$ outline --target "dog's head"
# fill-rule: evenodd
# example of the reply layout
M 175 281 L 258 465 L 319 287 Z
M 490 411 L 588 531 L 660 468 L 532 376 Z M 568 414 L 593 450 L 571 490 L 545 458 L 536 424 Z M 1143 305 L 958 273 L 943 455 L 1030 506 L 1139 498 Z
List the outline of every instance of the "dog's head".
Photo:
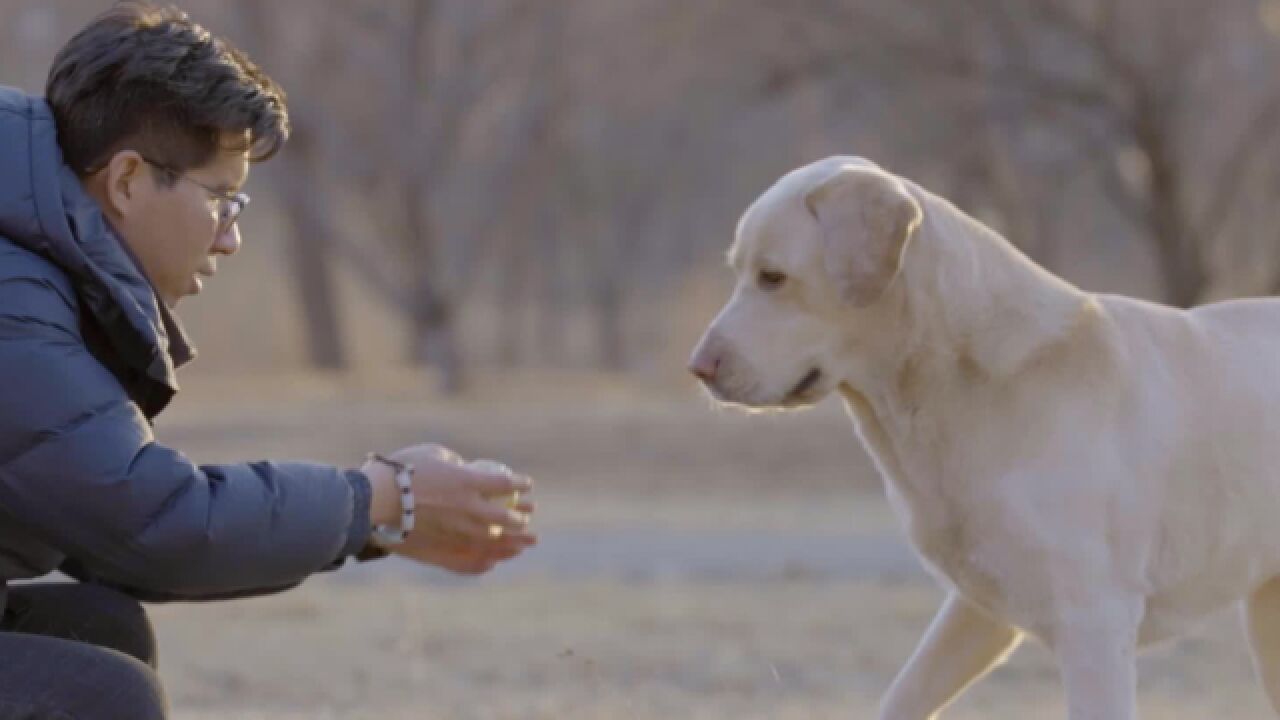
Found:
M 866 160 L 836 156 L 786 174 L 750 206 L 740 220 L 728 260 L 738 279 L 733 295 L 705 333 L 691 357 L 690 368 L 719 402 L 755 408 L 787 408 L 808 406 L 820 400 L 840 383 L 848 352 L 858 344 L 856 313 L 871 313 L 900 273 L 905 249 L 922 216 L 921 208 L 899 180 Z

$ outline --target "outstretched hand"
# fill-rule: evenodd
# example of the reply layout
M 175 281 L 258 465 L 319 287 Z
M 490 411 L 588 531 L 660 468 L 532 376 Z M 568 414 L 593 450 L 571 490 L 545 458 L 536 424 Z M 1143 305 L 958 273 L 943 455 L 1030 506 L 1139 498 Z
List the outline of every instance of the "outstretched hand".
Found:
M 414 465 L 413 488 L 415 503 L 415 526 L 404 543 L 388 548 L 392 553 L 463 574 L 483 574 L 501 562 L 515 557 L 536 542 L 536 536 L 526 529 L 535 505 L 521 497 L 532 489 L 532 479 L 497 466 L 490 470 L 466 466 L 457 454 L 439 445 L 423 444 L 402 449 L 390 455 L 390 459 Z M 375 523 L 395 523 L 399 518 L 398 497 L 393 472 L 383 464 L 374 462 L 362 468 L 374 486 L 373 517 Z M 509 507 L 508 500 L 513 497 L 521 498 Z

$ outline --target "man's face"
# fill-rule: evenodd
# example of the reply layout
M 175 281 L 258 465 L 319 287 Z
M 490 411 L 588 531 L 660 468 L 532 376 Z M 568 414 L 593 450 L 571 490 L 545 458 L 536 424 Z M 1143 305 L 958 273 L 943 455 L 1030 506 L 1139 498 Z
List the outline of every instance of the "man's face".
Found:
M 185 296 L 200 292 L 203 280 L 216 272 L 217 256 L 234 254 L 240 248 L 240 235 L 236 223 L 222 228 L 219 219 L 219 199 L 210 190 L 225 194 L 238 192 L 247 179 L 249 166 L 247 151 L 222 150 L 207 164 L 187 171 L 180 176 L 168 175 L 151 165 L 136 152 L 122 151 L 91 181 L 90 190 L 99 200 L 113 225 L 138 260 L 162 302 L 172 308 Z

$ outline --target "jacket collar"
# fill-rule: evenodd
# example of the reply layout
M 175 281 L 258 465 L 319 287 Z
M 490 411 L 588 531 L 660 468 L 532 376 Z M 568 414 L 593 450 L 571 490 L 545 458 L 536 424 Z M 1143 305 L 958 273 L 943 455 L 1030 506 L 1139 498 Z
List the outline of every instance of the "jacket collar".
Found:
M 62 162 L 52 110 L 45 101 L 11 88 L 0 87 L 0 194 L 0 235 L 52 261 L 70 277 L 84 306 L 100 326 L 110 347 L 124 363 L 151 384 L 140 403 L 149 418 L 159 412 L 179 389 L 175 370 L 194 358 L 195 353 L 178 320 L 159 298 L 128 248 L 108 224 L 95 200 L 86 192 L 76 174 Z

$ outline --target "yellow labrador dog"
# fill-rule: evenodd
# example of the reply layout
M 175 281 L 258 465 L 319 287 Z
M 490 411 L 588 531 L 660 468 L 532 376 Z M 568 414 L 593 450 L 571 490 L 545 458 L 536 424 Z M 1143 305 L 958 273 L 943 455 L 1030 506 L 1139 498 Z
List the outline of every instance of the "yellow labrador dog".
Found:
M 695 349 L 690 367 L 719 402 L 756 409 L 800 408 L 839 392 L 917 552 L 950 594 L 882 704 L 883 719 L 934 719 L 963 689 L 1005 658 L 1026 633 L 1047 643 L 1060 664 L 1072 720 L 1119 720 L 1135 717 L 1135 649 L 1177 634 L 1213 610 L 1239 600 L 1257 671 L 1274 708 L 1280 709 L 1280 301 L 1234 301 L 1183 311 L 1123 297 L 1086 293 L 1035 265 L 1005 240 L 938 196 L 861 158 L 833 157 L 792 171 L 744 212 L 729 257 L 738 285 Z

